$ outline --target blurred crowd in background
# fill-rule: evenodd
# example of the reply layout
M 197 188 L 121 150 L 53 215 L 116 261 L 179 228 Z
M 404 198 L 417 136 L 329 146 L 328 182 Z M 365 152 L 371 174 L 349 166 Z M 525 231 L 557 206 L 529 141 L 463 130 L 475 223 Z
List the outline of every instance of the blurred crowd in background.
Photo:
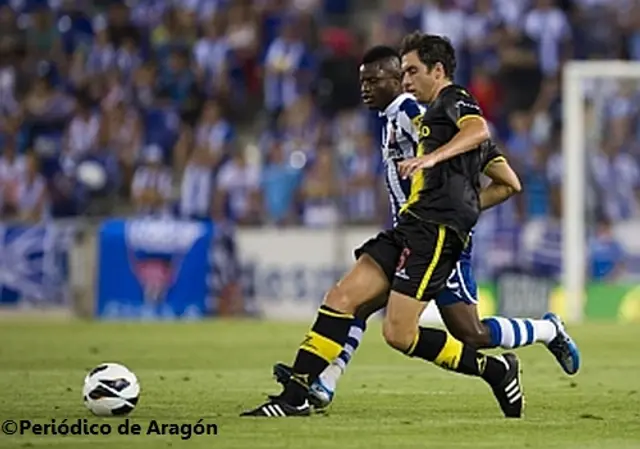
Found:
M 0 209 L 5 220 L 37 220 L 80 216 L 153 215 L 222 220 L 243 225 L 327 227 L 345 224 L 388 224 L 389 214 L 380 158 L 378 117 L 360 106 L 357 67 L 362 50 L 373 44 L 397 44 L 404 34 L 416 29 L 449 37 L 458 52 L 457 82 L 468 86 L 480 103 L 497 139 L 522 178 L 525 190 L 519 197 L 484 214 L 476 239 L 479 276 L 489 276 L 501 267 L 526 263 L 551 276 L 559 273 L 562 165 L 561 66 L 568 59 L 640 59 L 640 8 L 635 0 L 133 0 L 0 0 Z M 588 129 L 596 133 L 590 141 L 589 208 L 593 231 L 589 245 L 595 257 L 589 272 L 595 278 L 612 278 L 620 274 L 624 251 L 612 235 L 611 224 L 637 217 L 640 176 L 639 90 L 636 82 L 595 82 L 587 86 Z

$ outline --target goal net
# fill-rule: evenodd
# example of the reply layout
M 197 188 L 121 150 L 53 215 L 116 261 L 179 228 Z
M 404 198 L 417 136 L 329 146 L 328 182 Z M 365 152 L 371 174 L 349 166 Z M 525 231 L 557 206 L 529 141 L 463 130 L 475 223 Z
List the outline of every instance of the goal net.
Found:
M 562 111 L 563 117 L 562 136 L 561 233 L 562 279 L 561 300 L 565 318 L 572 322 L 595 319 L 640 320 L 640 204 L 638 200 L 640 187 L 640 63 L 617 61 L 586 61 L 569 63 L 564 67 L 562 90 Z

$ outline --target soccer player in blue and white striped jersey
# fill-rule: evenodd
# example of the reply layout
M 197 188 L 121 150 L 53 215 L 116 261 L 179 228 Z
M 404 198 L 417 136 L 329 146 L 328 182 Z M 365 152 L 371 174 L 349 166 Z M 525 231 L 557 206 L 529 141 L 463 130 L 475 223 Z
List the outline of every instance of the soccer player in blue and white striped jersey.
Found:
M 398 167 L 398 162 L 415 156 L 418 143 L 417 127 L 413 124 L 422 116 L 424 109 L 411 94 L 401 93 L 379 113 L 384 119 L 384 124 L 382 128 L 382 155 L 385 166 L 385 180 L 387 187 L 394 226 L 396 224 L 398 215 L 402 206 L 406 202 L 410 188 L 411 180 L 401 178 Z M 368 97 L 364 93 L 366 102 Z
M 557 335 L 564 339 L 564 329 L 555 316 L 540 320 L 520 319 L 510 319 L 499 317 L 489 318 L 481 322 L 477 314 L 477 290 L 471 267 L 471 235 L 468 244 L 447 283 L 447 288 L 434 299 L 450 332 L 464 343 L 474 347 L 487 348 L 501 347 L 507 349 L 531 345 L 537 342 L 546 344 L 568 374 L 574 374 L 578 367 L 577 353 L 563 356 L 551 343 L 558 343 Z M 362 100 L 370 109 L 377 110 L 384 119 L 382 134 L 382 153 L 386 169 L 385 177 L 395 225 L 397 215 L 409 196 L 410 180 L 402 178 L 397 167 L 403 161 L 415 157 L 419 143 L 419 122 L 426 108 L 419 103 L 412 91 L 416 89 L 409 81 L 403 93 L 393 70 L 367 70 L 367 67 L 377 67 L 373 62 L 389 60 L 399 62 L 399 56 L 393 49 L 386 47 L 374 47 L 364 56 L 361 70 Z M 319 375 L 318 380 L 311 385 L 311 400 L 318 408 L 330 404 L 338 381 L 362 339 L 367 317 L 386 303 L 386 296 L 365 305 L 357 312 L 351 327 L 347 341 L 338 357 Z M 481 168 L 493 181 L 490 187 L 481 191 L 481 205 L 484 210 L 504 201 L 520 188 L 517 177 L 494 144 L 481 155 Z M 283 384 L 290 374 L 290 368 L 281 363 L 274 366 L 274 374 Z

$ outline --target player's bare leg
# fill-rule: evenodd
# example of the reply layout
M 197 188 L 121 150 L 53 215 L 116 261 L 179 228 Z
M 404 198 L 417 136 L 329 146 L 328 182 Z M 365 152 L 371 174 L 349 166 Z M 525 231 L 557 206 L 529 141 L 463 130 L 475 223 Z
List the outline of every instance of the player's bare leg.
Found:
M 546 346 L 567 374 L 572 375 L 579 371 L 580 357 L 577 346 L 568 334 L 559 318 L 553 314 L 548 314 L 542 319 L 531 319 L 492 317 L 480 320 L 476 304 L 469 304 L 462 301 L 444 306 L 439 305 L 440 314 L 449 332 L 456 338 L 464 343 L 479 349 L 500 347 L 506 349 L 512 349 L 541 343 Z
M 323 304 L 320 308 L 315 322 L 301 344 L 294 362 L 292 375 L 286 384 L 282 394 L 253 410 L 243 413 L 243 416 L 301 416 L 309 414 L 308 398 L 310 385 L 318 376 L 343 351 L 357 308 L 389 290 L 388 278 L 378 264 L 368 254 L 363 254 L 357 261 L 352 270 L 327 293 Z
M 383 335 L 388 344 L 394 348 L 411 357 L 418 357 L 433 363 L 445 369 L 463 374 L 480 377 L 490 385 L 506 417 L 521 417 L 524 400 L 522 388 L 519 378 L 519 361 L 512 353 L 501 356 L 491 356 L 480 353 L 474 348 L 461 342 L 442 330 L 418 326 L 419 318 L 424 309 L 425 304 L 405 295 L 392 291 L 390 295 L 383 327 Z
M 405 295 L 395 292 L 390 292 L 385 316 L 383 322 L 383 336 L 386 342 L 393 348 L 405 353 L 409 352 L 413 347 L 416 340 L 416 336 L 419 332 L 419 320 L 428 303 L 419 301 Z
M 457 339 L 469 345 L 478 349 L 493 347 L 489 328 L 480 321 L 476 305 L 459 302 L 454 304 L 443 306 L 438 306 L 441 317 L 448 331 Z
M 389 283 L 385 274 L 372 257 L 367 254 L 363 254 L 356 262 L 354 266 L 326 295 L 323 304 L 328 307 L 336 309 L 348 314 L 354 315 L 359 308 L 379 297 L 388 291 L 389 287 Z

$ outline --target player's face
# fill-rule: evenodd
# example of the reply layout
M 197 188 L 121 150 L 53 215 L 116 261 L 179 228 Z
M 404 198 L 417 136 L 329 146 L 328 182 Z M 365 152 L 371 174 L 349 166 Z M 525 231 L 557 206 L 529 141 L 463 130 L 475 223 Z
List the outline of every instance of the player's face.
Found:
M 435 90 L 437 79 L 435 72 L 437 70 L 429 70 L 427 66 L 421 62 L 416 51 L 413 51 L 402 56 L 402 70 L 403 76 L 402 81 L 403 89 L 407 92 L 412 94 L 417 98 L 419 102 L 426 103 L 431 101 Z
M 397 82 L 397 77 L 395 78 L 389 73 L 376 64 L 363 64 L 360 68 L 360 79 L 361 97 L 363 102 L 368 108 L 378 110 L 383 110 L 394 97 L 394 91 L 399 88 Z

